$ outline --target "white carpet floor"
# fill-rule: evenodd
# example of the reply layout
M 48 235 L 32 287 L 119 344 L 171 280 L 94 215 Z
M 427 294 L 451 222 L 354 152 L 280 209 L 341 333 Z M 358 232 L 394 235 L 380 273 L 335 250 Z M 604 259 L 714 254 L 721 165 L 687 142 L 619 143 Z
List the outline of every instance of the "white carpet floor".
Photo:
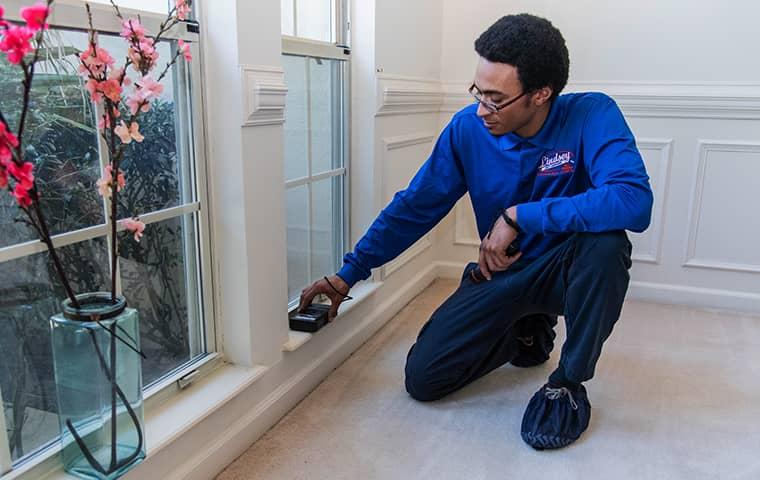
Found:
M 457 286 L 454 281 L 438 280 L 413 301 L 262 438 L 218 476 L 218 480 L 323 479 L 330 480 L 403 479 L 551 479 L 564 480 L 683 479 L 760 480 L 760 317 L 627 301 L 622 316 L 605 347 L 594 379 L 586 384 L 592 406 L 591 426 L 578 442 L 562 450 L 536 452 L 522 442 L 519 432 L 523 411 L 530 397 L 544 382 L 557 363 L 564 330 L 561 318 L 557 345 L 549 363 L 528 370 L 505 365 L 445 399 L 430 403 L 415 402 L 404 390 L 403 372 L 406 355 L 424 321 Z

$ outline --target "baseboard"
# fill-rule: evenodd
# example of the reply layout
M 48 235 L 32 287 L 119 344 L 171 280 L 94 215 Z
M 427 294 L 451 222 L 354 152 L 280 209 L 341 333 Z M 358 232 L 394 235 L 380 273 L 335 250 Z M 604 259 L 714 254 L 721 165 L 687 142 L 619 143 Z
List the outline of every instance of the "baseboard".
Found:
M 466 263 L 461 262 L 439 261 L 435 263 L 437 270 L 437 276 L 440 278 L 449 279 L 460 280 Z
M 192 458 L 176 467 L 168 480 L 197 480 L 213 478 L 246 450 L 293 408 L 349 356 L 391 319 L 408 303 L 434 281 L 438 277 L 439 269 L 435 262 L 419 273 L 374 309 L 374 313 L 334 343 L 334 347 L 309 364 L 284 382 L 257 405 L 251 407 L 247 414 L 235 421 L 234 427 L 220 431 L 216 437 L 208 441 L 200 451 L 195 451 Z
M 754 293 L 715 289 L 702 288 L 690 286 L 655 283 L 650 282 L 632 281 L 630 284 L 627 299 L 638 300 L 674 305 L 680 305 L 694 308 L 727 310 L 757 314 L 760 310 L 760 295 Z

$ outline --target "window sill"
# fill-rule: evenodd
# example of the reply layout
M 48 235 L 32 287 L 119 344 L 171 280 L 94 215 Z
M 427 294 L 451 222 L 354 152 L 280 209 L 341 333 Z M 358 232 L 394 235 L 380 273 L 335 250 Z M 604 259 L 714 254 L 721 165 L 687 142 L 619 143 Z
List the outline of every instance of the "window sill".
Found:
M 150 442 L 148 446 L 148 456 L 153 455 L 189 430 L 203 419 L 234 398 L 251 385 L 267 371 L 267 367 L 261 366 L 247 367 L 225 364 L 206 377 L 201 379 L 157 408 L 146 415 L 146 437 Z
M 148 446 L 148 455 L 152 456 L 188 431 L 199 422 L 231 400 L 247 388 L 265 373 L 267 368 L 262 366 L 250 367 L 242 367 L 223 363 L 220 367 L 146 414 L 145 423 L 146 437 L 149 441 Z M 48 480 L 70 480 L 74 478 L 63 471 L 58 454 L 59 446 L 57 445 L 44 454 L 45 460 L 33 465 L 15 470 L 0 478 L 4 480 L 22 480 L 44 478 Z
M 369 282 L 356 285 L 350 292 L 354 300 L 340 304 L 338 316 L 333 321 L 339 320 L 343 316 L 372 295 L 376 291 L 382 286 L 382 282 Z M 319 332 L 312 333 L 290 330 L 288 340 L 283 346 L 283 351 L 288 352 L 293 352 L 308 342 L 313 336 Z

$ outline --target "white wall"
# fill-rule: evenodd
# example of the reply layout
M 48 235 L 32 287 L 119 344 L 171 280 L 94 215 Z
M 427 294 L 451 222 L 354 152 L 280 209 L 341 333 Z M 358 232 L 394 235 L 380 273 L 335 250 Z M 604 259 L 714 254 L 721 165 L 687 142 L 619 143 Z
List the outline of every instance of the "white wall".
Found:
M 760 77 L 760 62 L 754 61 L 752 45 L 756 44 L 756 20 L 760 5 L 752 0 L 729 0 L 721 2 L 710 0 L 652 0 L 628 1 L 574 0 L 569 2 L 556 0 L 444 0 L 442 77 L 449 82 L 471 80 L 476 58 L 472 44 L 476 37 L 503 14 L 530 13 L 548 18 L 562 31 L 570 51 L 572 81 L 683 82 L 756 82 Z
M 420 0 L 413 2 L 398 0 L 354 3 L 375 3 L 374 70 L 372 77 L 374 98 L 364 97 L 356 101 L 371 104 L 373 109 L 364 113 L 374 120 L 365 124 L 375 126 L 371 133 L 374 180 L 372 187 L 375 204 L 369 215 L 356 221 L 355 233 L 360 236 L 383 207 L 389 203 L 395 192 L 406 187 L 410 179 L 427 158 L 431 150 L 439 129 L 439 109 L 442 98 L 440 90 L 440 73 L 442 6 L 438 0 Z M 419 271 L 430 265 L 436 258 L 434 243 L 435 233 L 431 232 L 400 257 L 383 268 L 376 278 L 404 277 Z M 366 158 L 352 158 L 353 176 L 362 175 L 356 168 L 358 162 L 366 162 Z M 354 128 L 362 128 L 362 124 L 354 124 Z M 361 193 L 354 192 L 353 201 Z M 358 40 L 355 32 L 353 38 Z
M 568 91 L 601 90 L 610 94 L 619 102 L 635 134 L 655 190 L 655 212 L 652 225 L 644 235 L 633 235 L 635 260 L 629 297 L 702 306 L 760 311 L 760 255 L 753 243 L 760 233 L 760 222 L 753 221 L 752 206 L 756 201 L 756 170 L 760 157 L 757 133 L 760 129 L 760 63 L 757 58 L 754 19 L 760 15 L 760 4 L 749 0 L 721 2 L 680 0 L 631 2 L 591 0 L 565 2 L 550 0 L 444 0 L 441 72 L 446 97 L 442 123 L 469 99 L 462 93 L 473 76 L 476 59 L 473 43 L 479 34 L 503 14 L 528 12 L 549 18 L 565 35 L 572 63 Z M 442 256 L 459 263 L 477 257 L 477 239 L 469 205 L 465 201 L 447 221 L 448 241 Z
M 377 66 L 386 73 L 417 77 L 438 79 L 440 75 L 440 63 L 442 20 L 442 9 L 440 0 L 381 0 L 376 2 L 376 18 Z

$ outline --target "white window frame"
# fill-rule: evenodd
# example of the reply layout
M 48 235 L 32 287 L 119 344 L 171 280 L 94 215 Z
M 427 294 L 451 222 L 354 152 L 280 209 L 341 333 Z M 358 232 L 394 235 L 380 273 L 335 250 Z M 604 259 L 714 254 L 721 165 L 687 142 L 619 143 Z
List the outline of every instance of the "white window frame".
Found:
M 343 167 L 313 175 L 311 158 L 309 154 L 307 176 L 285 181 L 285 191 L 305 185 L 308 187 L 307 206 L 309 213 L 309 234 L 307 238 L 307 250 L 309 254 L 307 265 L 308 277 L 311 281 L 311 265 L 312 245 L 311 236 L 312 223 L 311 186 L 317 181 L 343 176 L 342 229 L 342 238 L 333 247 L 336 258 L 341 260 L 344 250 L 349 246 L 350 224 L 350 152 L 351 104 L 350 87 L 351 71 L 349 39 L 350 38 L 349 5 L 348 0 L 332 0 L 331 42 L 303 38 L 282 34 L 282 54 L 300 57 L 334 60 L 343 62 L 342 85 L 343 92 L 341 103 L 344 109 L 342 113 L 342 126 L 343 140 L 341 147 L 343 159 Z M 293 31 L 297 33 L 297 0 L 293 0 Z M 298 299 L 289 299 L 288 311 L 292 312 L 298 305 Z
M 188 64 L 186 74 L 190 80 L 189 103 L 193 108 L 189 115 L 180 115 L 180 121 L 189 121 L 193 128 L 191 152 L 182 152 L 189 157 L 191 185 L 193 201 L 174 207 L 141 215 L 141 220 L 147 225 L 174 218 L 184 218 L 186 214 L 196 213 L 197 284 L 202 285 L 197 305 L 203 313 L 202 323 L 203 331 L 195 333 L 202 335 L 206 353 L 168 373 L 144 390 L 146 412 L 150 412 L 185 387 L 221 364 L 222 358 L 218 351 L 221 344 L 214 303 L 214 287 L 212 271 L 211 219 L 209 215 L 205 117 L 204 112 L 201 36 L 195 23 L 180 23 L 162 36 L 167 40 L 184 40 L 188 42 L 194 60 Z M 60 450 L 60 442 L 55 441 L 13 465 L 6 433 L 4 412 L 0 411 L 0 476 L 2 480 L 15 478 L 34 472 L 34 477 L 39 478 L 60 468 L 57 455 Z M 48 21 L 52 28 L 58 28 L 85 31 L 88 27 L 84 0 L 57 0 Z M 98 225 L 53 236 L 53 246 L 60 247 L 96 238 L 110 238 L 110 227 L 104 223 Z M 101 33 L 118 34 L 123 29 L 109 4 L 91 4 L 94 28 Z M 38 239 L 0 249 L 0 263 L 46 251 L 46 247 Z M 142 24 L 151 32 L 157 32 L 166 15 L 120 7 L 123 16 L 132 17 L 140 16 Z M 12 21 L 22 21 L 18 14 L 20 8 L 30 3 L 24 0 L 5 0 L 5 18 Z M 191 128 L 180 124 L 179 128 Z M 118 232 L 124 229 L 117 226 Z

